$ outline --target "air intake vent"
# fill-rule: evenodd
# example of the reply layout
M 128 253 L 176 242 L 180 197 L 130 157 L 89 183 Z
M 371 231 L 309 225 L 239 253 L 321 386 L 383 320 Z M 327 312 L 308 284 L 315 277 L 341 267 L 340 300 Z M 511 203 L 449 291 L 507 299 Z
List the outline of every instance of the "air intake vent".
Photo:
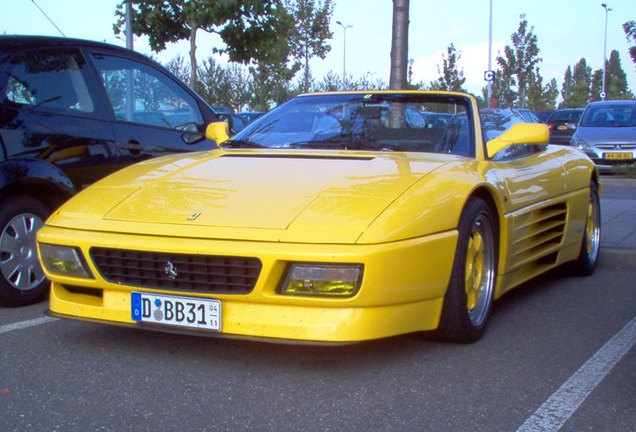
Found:
M 91 258 L 102 276 L 109 282 L 139 287 L 201 293 L 236 294 L 248 294 L 253 290 L 263 266 L 258 258 L 188 254 L 163 253 L 94 247 L 90 251 Z

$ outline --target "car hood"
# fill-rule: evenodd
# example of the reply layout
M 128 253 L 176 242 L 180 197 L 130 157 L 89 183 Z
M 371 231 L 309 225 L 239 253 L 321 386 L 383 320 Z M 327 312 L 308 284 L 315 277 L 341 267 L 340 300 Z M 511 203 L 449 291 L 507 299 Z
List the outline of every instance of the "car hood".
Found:
M 575 137 L 584 141 L 589 145 L 602 144 L 632 144 L 636 143 L 636 127 L 588 127 L 578 126 L 577 132 L 575 133 Z
M 61 209 L 48 223 L 52 225 L 103 231 L 128 232 L 156 235 L 179 235 L 198 238 L 218 238 L 281 241 L 354 243 L 369 225 L 401 195 L 424 176 L 450 161 L 448 157 L 432 155 L 417 157 L 393 153 L 382 154 L 320 153 L 294 153 L 251 151 L 210 153 L 187 156 L 180 159 L 164 158 L 135 166 L 108 178 L 83 192 Z

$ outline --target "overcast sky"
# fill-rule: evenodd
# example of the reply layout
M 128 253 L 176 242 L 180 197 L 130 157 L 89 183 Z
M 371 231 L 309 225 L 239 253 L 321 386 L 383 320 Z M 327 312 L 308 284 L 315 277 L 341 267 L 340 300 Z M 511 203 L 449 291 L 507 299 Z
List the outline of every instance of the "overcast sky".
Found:
M 521 13 L 525 15 L 538 40 L 542 61 L 539 65 L 545 83 L 555 77 L 560 89 L 566 68 L 584 58 L 593 70 L 602 68 L 605 21 L 605 13 L 600 0 L 493 0 L 492 66 L 496 68 L 496 55 L 507 45 L 512 45 L 510 36 L 518 30 Z M 467 90 L 479 94 L 484 84 L 483 75 L 488 63 L 488 29 L 490 0 L 448 0 L 442 1 L 410 0 L 409 58 L 413 61 L 414 81 L 430 82 L 439 76 L 437 68 L 451 42 L 461 54 L 460 67 L 465 72 Z M 325 60 L 315 59 L 311 62 L 312 73 L 319 78 L 331 70 L 340 77 L 343 70 L 344 30 L 336 21 L 351 27 L 346 30 L 346 73 L 356 79 L 368 73 L 374 79 L 381 79 L 388 83 L 389 77 L 392 2 L 388 0 L 336 0 L 331 28 L 333 32 L 332 49 Z M 38 5 L 66 36 L 107 42 L 123 46 L 126 42 L 115 37 L 112 30 L 115 9 L 120 0 L 34 0 L 0 0 L 2 8 L 0 31 L 7 34 L 61 35 L 56 28 L 37 7 Z M 607 0 L 608 7 L 612 9 L 608 16 L 607 57 L 612 50 L 618 50 L 631 91 L 636 93 L 636 69 L 628 53 L 629 46 L 622 28 L 624 22 L 636 19 L 636 0 Z M 180 54 L 187 58 L 189 46 L 186 42 L 171 45 L 165 52 L 155 55 L 163 64 Z M 200 60 L 209 57 L 218 39 L 200 32 L 197 54 Z M 135 50 L 151 55 L 147 41 L 142 38 L 135 41 Z

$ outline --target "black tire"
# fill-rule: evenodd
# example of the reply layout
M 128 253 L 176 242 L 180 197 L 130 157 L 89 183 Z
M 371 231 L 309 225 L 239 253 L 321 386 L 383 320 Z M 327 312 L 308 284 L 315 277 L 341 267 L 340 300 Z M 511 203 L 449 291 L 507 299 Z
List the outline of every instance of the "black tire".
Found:
M 48 293 L 49 283 L 45 277 L 37 256 L 36 237 L 36 232 L 44 223 L 50 212 L 46 206 L 36 199 L 23 195 L 13 195 L 3 200 L 0 204 L 0 304 L 7 306 L 23 306 L 43 300 Z
M 491 209 L 484 200 L 475 197 L 468 201 L 460 218 L 458 229 L 458 238 L 451 277 L 444 300 L 442 314 L 437 334 L 441 339 L 452 342 L 467 343 L 475 342 L 483 335 L 491 312 L 496 282 L 498 254 L 497 227 Z
M 600 251 L 601 221 L 601 214 L 600 203 L 597 185 L 593 181 L 590 185 L 590 195 L 585 228 L 580 251 L 578 259 L 573 264 L 573 273 L 582 276 L 588 276 L 594 273 L 598 263 Z

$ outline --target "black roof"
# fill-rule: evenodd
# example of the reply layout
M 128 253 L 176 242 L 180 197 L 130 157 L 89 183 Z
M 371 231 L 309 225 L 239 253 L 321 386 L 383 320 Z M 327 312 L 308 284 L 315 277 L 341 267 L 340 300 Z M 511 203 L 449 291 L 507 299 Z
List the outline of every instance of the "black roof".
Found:
M 149 58 L 144 55 L 122 47 L 110 44 L 82 39 L 48 36 L 20 35 L 0 35 L 0 52 L 8 53 L 31 48 L 56 47 L 77 47 L 96 48 L 123 53 L 130 55 L 142 56 L 147 59 Z

